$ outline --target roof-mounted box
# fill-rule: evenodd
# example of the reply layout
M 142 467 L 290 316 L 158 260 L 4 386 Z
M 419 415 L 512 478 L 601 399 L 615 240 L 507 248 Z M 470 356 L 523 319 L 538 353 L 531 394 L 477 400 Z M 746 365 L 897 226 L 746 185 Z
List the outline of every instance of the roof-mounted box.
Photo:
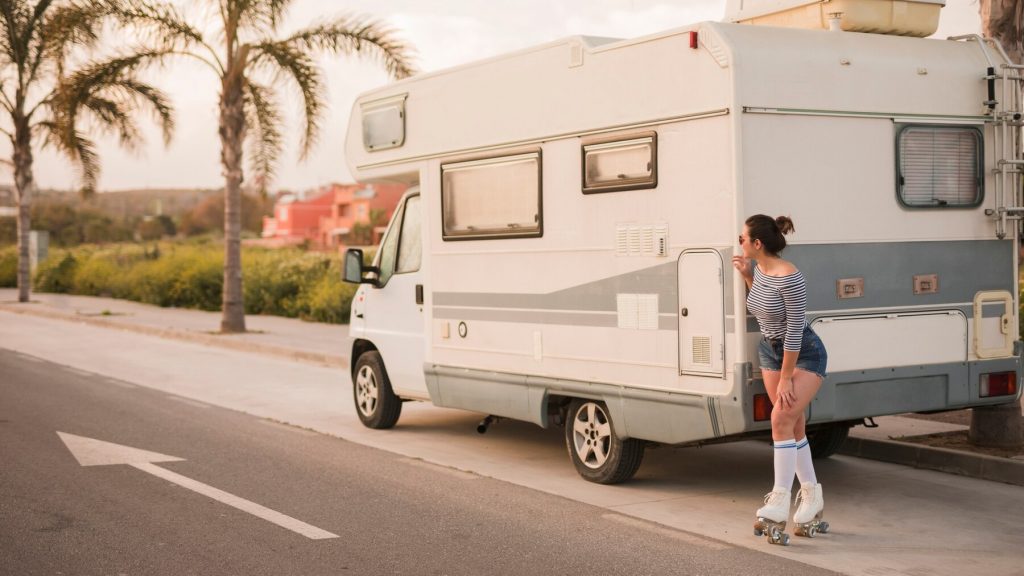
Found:
M 919 37 L 931 36 L 937 30 L 940 10 L 945 4 L 945 0 L 727 0 L 725 21 L 746 24 L 813 29 L 839 29 L 843 31 L 875 33 Z

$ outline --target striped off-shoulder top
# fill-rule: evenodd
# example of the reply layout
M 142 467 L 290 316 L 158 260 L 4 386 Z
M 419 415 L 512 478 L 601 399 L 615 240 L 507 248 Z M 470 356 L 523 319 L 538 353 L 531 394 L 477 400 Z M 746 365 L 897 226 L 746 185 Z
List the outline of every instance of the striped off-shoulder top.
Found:
M 776 277 L 763 274 L 755 264 L 752 285 L 747 298 L 747 309 L 757 318 L 762 335 L 770 339 L 784 339 L 784 351 L 797 351 L 801 349 L 803 332 L 806 324 L 806 282 L 800 271 L 784 276 Z

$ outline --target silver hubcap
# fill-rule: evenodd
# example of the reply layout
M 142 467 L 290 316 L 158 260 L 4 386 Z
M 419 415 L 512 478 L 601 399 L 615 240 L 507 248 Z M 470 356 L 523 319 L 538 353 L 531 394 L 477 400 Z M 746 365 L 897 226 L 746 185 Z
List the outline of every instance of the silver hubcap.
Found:
M 595 403 L 587 403 L 580 407 L 573 419 L 573 445 L 577 456 L 584 465 L 592 469 L 597 469 L 604 465 L 608 457 L 611 443 L 611 428 L 608 416 L 602 407 Z
M 355 384 L 356 388 L 356 403 L 359 410 L 364 416 L 368 417 L 372 416 L 377 406 L 379 395 L 379 390 L 375 374 L 370 366 L 364 366 L 358 371 Z

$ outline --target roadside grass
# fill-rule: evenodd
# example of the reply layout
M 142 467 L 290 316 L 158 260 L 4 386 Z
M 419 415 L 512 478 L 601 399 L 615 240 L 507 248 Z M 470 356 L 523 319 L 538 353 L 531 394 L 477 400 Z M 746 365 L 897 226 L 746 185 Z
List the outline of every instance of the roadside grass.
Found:
M 39 265 L 33 276 L 33 287 L 37 291 L 119 298 L 167 307 L 191 308 L 212 311 L 220 310 L 223 281 L 223 243 L 206 237 L 198 240 L 170 241 L 142 244 L 85 245 L 68 249 L 52 249 L 48 258 Z M 282 316 L 326 323 L 347 323 L 356 286 L 342 282 L 342 260 L 340 255 L 309 252 L 296 248 L 275 249 L 243 247 L 243 285 L 246 313 Z M 13 248 L 0 248 L 0 287 L 16 287 L 17 252 Z

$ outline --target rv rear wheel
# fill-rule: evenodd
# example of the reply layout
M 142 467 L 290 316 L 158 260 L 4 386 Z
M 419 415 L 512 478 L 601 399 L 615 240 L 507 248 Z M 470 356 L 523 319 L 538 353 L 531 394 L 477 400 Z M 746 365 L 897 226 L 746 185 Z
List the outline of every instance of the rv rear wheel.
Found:
M 642 440 L 634 439 L 622 440 L 616 434 L 606 406 L 603 402 L 577 399 L 570 404 L 565 429 L 567 447 L 571 459 L 578 472 L 584 479 L 601 484 L 616 484 L 630 479 L 638 469 L 642 460 L 645 446 Z
M 850 427 L 845 424 L 836 424 L 807 433 L 808 441 L 810 446 L 812 458 L 817 459 L 827 458 L 836 453 L 842 446 L 847 439 Z
M 368 351 L 359 356 L 355 368 L 353 382 L 353 394 L 357 413 L 364 426 L 375 429 L 385 429 L 393 427 L 397 422 L 401 413 L 402 404 L 401 399 L 394 394 L 381 357 L 377 351 Z

